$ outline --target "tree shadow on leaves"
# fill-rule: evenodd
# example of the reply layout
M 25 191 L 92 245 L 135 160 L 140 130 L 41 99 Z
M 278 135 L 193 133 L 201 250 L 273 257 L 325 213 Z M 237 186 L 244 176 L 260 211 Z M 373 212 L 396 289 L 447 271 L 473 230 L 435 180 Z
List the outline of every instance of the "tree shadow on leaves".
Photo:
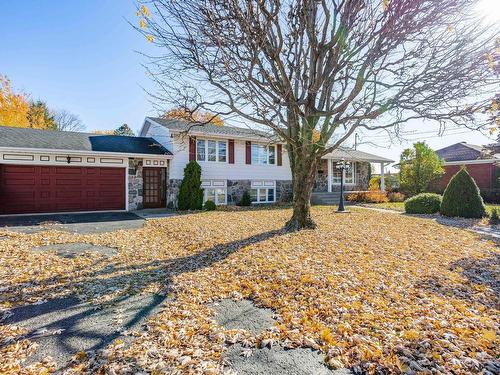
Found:
M 445 297 L 455 298 L 474 303 L 478 303 L 488 308 L 497 309 L 500 302 L 500 254 L 492 254 L 489 256 L 481 259 L 473 258 L 462 258 L 450 264 L 449 269 L 466 277 L 468 282 L 457 285 L 449 280 L 437 277 L 428 278 L 420 283 L 419 287 Z
M 18 307 L 11 310 L 12 315 L 0 323 L 17 324 L 28 329 L 28 334 L 15 339 L 28 338 L 42 345 L 27 363 L 40 360 L 47 355 L 53 356 L 59 366 L 64 365 L 76 352 L 102 349 L 121 335 L 122 330 L 137 329 L 147 317 L 159 311 L 161 305 L 166 299 L 165 294 L 172 286 L 172 281 L 175 276 L 183 273 L 196 271 L 210 266 L 225 259 L 242 248 L 284 234 L 284 230 L 274 230 L 251 236 L 247 238 L 217 245 L 187 256 L 166 260 L 157 260 L 136 265 L 124 264 L 117 259 L 114 263 L 102 266 L 102 260 L 96 261 L 93 266 L 88 267 L 83 279 L 75 281 L 68 274 L 39 281 L 35 285 L 34 291 L 30 296 L 30 300 L 41 300 L 45 296 L 59 293 L 63 290 L 72 291 L 63 298 L 55 298 L 40 304 L 34 304 Z M 90 303 L 83 303 L 76 297 L 75 292 L 88 290 L 97 293 L 105 293 L 114 288 L 114 298 L 103 306 Z M 139 295 L 155 282 L 164 286 L 162 295 Z M 26 283 L 6 285 L 8 291 L 26 288 Z M 0 348 L 9 343 L 0 341 Z M 117 322 L 121 315 L 125 317 L 121 322 Z

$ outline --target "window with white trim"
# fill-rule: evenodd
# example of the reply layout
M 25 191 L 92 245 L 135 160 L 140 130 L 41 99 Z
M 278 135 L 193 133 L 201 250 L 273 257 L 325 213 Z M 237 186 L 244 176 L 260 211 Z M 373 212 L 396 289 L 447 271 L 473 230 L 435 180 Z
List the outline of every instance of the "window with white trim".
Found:
M 252 181 L 250 193 L 252 203 L 272 203 L 276 201 L 276 185 L 274 181 Z
M 355 182 L 355 163 L 353 162 L 345 162 L 345 163 L 348 167 L 348 169 L 344 169 L 343 171 L 344 175 L 344 183 L 349 184 L 354 184 Z M 341 181 L 341 176 L 342 172 L 341 170 L 337 168 L 337 162 L 333 161 L 332 164 L 332 184 L 336 185 L 340 185 Z
M 213 201 L 217 205 L 223 205 L 227 204 L 227 186 L 226 188 L 227 182 L 224 180 L 202 180 L 202 187 L 204 190 L 204 203 L 209 200 Z
M 276 149 L 274 145 L 269 145 L 254 143 L 252 143 L 251 148 L 251 163 L 257 165 L 274 165 L 276 162 Z
M 223 205 L 227 203 L 227 189 L 225 188 L 206 188 L 208 189 L 204 189 L 204 202 L 208 201 L 209 200 L 213 201 L 216 205 Z
M 206 139 L 197 139 L 196 145 L 197 151 L 197 161 L 221 162 L 223 163 L 227 162 L 227 141 L 221 141 Z
M 275 189 L 274 187 L 272 188 L 255 188 L 250 190 L 250 192 L 252 203 L 271 203 L 275 202 Z

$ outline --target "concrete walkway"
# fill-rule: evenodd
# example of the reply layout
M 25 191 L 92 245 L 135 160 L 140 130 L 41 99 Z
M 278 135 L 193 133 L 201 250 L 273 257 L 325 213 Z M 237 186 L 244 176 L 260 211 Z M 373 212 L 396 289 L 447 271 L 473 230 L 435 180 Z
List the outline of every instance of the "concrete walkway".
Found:
M 176 211 L 164 208 L 159 208 L 157 209 L 145 209 L 134 211 L 134 214 L 146 220 L 156 219 L 161 218 L 176 216 L 177 215 Z
M 0 216 L 0 232 L 2 229 L 24 233 L 35 233 L 51 229 L 81 234 L 85 234 L 109 232 L 117 230 L 127 230 L 131 229 L 142 228 L 145 222 L 144 219 L 130 212 L 104 212 L 100 213 L 76 213 L 66 214 L 20 215 Z

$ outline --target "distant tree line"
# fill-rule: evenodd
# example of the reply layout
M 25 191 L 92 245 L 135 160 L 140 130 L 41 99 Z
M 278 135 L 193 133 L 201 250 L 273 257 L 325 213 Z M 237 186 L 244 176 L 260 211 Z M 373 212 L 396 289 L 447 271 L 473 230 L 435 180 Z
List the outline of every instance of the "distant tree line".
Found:
M 8 126 L 28 128 L 67 131 L 81 131 L 85 129 L 84 124 L 78 116 L 66 110 L 51 110 L 43 100 L 32 100 L 24 93 L 20 92 L 16 92 L 12 89 L 10 81 L 7 77 L 0 75 L 0 126 Z

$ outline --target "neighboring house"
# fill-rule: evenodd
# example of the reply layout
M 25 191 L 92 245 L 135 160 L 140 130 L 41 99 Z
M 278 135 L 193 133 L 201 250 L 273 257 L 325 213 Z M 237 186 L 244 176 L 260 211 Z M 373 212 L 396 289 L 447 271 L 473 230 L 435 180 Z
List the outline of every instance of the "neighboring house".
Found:
M 500 160 L 492 153 L 489 147 L 469 144 L 465 142 L 460 142 L 435 151 L 444 162 L 445 173 L 436 181 L 432 184 L 434 191 L 443 192 L 452 176 L 457 173 L 462 166 L 465 166 L 470 175 L 474 178 L 484 198 L 490 201 L 496 201 L 496 190 L 498 185 L 497 166 Z
M 0 214 L 44 213 L 55 212 L 130 210 L 175 206 L 184 168 L 190 160 L 197 160 L 202 169 L 202 183 L 205 193 L 205 200 L 209 199 L 218 204 L 235 204 L 240 200 L 244 192 L 248 190 L 254 203 L 269 203 L 292 200 L 292 177 L 285 145 L 273 140 L 270 134 L 246 128 L 213 125 L 193 126 L 182 120 L 169 120 L 147 117 L 144 122 L 139 137 L 129 137 L 4 127 L 0 127 Z M 346 190 L 367 190 L 371 163 L 389 164 L 391 160 L 359 151 L 346 149 L 340 149 L 323 157 L 317 171 L 314 186 L 315 192 L 333 192 L 339 190 L 341 173 L 337 166 L 339 160 L 346 160 L 351 167 L 345 174 Z

